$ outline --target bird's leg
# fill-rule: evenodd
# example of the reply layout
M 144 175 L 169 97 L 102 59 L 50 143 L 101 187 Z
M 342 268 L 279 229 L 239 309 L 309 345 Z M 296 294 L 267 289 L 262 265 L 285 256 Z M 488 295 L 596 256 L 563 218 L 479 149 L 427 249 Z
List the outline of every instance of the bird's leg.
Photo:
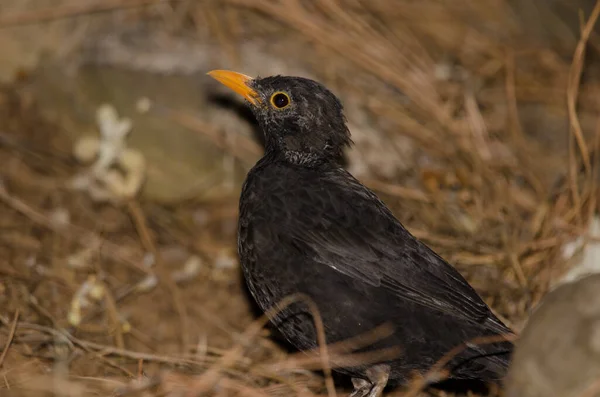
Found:
M 352 379 L 354 390 L 349 397 L 380 397 L 383 390 L 387 384 L 390 371 L 390 365 L 380 364 L 367 369 L 366 374 L 369 380 L 368 381 L 363 379 L 357 378 Z
M 352 383 L 354 387 L 354 389 L 352 393 L 351 393 L 349 397 L 366 397 L 373 387 L 373 385 L 370 381 L 360 378 L 352 378 Z
M 387 384 L 389 378 L 391 367 L 385 364 L 381 364 L 369 368 L 366 372 L 367 376 L 373 385 L 367 397 L 378 397 L 382 395 L 383 390 Z

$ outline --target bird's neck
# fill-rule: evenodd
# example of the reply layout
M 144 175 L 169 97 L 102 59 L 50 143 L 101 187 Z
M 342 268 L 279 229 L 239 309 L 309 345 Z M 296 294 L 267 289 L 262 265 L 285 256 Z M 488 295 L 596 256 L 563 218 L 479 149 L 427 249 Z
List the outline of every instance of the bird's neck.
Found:
M 330 134 L 326 131 L 322 131 L 299 126 L 295 123 L 290 122 L 285 124 L 277 125 L 270 125 L 263 121 L 260 125 L 265 134 L 265 152 L 280 161 L 283 161 L 293 165 L 313 168 L 322 164 L 331 163 L 337 163 L 341 162 L 342 151 L 327 138 Z
M 290 150 L 289 149 L 285 150 L 279 148 L 269 147 L 267 145 L 265 152 L 265 158 L 271 159 L 271 161 L 284 163 L 295 166 L 310 168 L 317 168 L 330 165 L 337 165 L 337 161 L 326 156 L 321 153 Z
M 314 167 L 324 163 L 326 161 L 322 157 L 315 153 L 308 153 L 304 152 L 287 150 L 282 152 L 285 160 L 291 164 L 299 166 Z

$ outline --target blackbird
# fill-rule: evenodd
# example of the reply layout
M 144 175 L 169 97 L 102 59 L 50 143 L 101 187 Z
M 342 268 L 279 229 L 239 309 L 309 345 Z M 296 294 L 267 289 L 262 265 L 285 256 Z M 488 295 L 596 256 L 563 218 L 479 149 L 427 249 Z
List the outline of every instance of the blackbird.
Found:
M 361 348 L 361 352 L 400 345 L 401 353 L 395 358 L 369 364 L 353 364 L 336 370 L 351 377 L 356 397 L 378 397 L 386 384 L 403 384 L 415 373 L 424 373 L 451 349 L 476 337 L 511 333 L 455 268 L 407 231 L 378 197 L 342 167 L 342 151 L 352 143 L 341 103 L 326 87 L 310 79 L 289 76 L 251 77 L 231 71 L 215 70 L 208 74 L 249 101 L 265 140 L 265 154 L 249 172 L 243 185 L 239 204 L 238 249 L 244 276 L 251 294 L 263 311 L 269 311 L 287 296 L 298 293 L 311 298 L 318 306 L 328 344 L 356 337 L 383 324 L 391 324 L 393 332 L 386 337 Z M 505 374 L 513 346 L 509 341 L 477 346 L 471 345 L 450 362 L 451 378 L 499 382 Z M 269 319 L 294 348 L 305 351 L 317 348 L 317 332 L 307 303 L 299 302 L 283 308 Z

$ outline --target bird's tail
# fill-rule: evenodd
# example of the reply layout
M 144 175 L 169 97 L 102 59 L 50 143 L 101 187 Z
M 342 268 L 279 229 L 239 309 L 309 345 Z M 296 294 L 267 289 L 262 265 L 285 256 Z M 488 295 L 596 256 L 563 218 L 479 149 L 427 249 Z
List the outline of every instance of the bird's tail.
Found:
M 511 361 L 514 346 L 510 340 L 487 345 L 474 346 L 468 350 L 472 351 L 454 361 L 451 369 L 452 373 L 458 374 L 465 373 L 469 377 L 473 377 L 474 372 L 483 381 L 499 383 L 505 376 Z

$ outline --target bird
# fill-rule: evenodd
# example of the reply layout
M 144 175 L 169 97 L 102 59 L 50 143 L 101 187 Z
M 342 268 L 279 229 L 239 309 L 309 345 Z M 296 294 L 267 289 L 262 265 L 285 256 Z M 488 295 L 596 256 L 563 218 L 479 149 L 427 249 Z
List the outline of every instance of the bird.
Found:
M 248 102 L 264 138 L 264 154 L 248 172 L 241 188 L 237 236 L 238 253 L 243 274 L 250 294 L 262 311 L 270 314 L 269 320 L 293 348 L 306 352 L 318 348 L 318 334 L 309 304 L 301 301 L 284 307 L 281 303 L 285 297 L 296 295 L 308 297 L 317 307 L 323 323 L 323 331 L 328 344 L 356 338 L 383 324 L 391 325 L 392 331 L 387 337 L 360 348 L 361 352 L 397 346 L 402 350 L 396 358 L 369 363 L 341 365 L 333 370 L 351 378 L 354 387 L 351 397 L 378 397 L 387 385 L 406 385 L 414 374 L 423 374 L 450 350 L 477 337 L 510 335 L 512 330 L 493 314 L 490 308 L 456 269 L 408 231 L 378 196 L 347 171 L 343 164 L 344 151 L 353 144 L 341 100 L 322 84 L 308 78 L 280 75 L 253 78 L 244 74 L 227 70 L 213 70 L 207 74 L 241 96 Z M 509 340 L 494 344 L 470 346 L 450 362 L 451 379 L 470 379 L 498 383 L 506 373 L 513 346 Z

